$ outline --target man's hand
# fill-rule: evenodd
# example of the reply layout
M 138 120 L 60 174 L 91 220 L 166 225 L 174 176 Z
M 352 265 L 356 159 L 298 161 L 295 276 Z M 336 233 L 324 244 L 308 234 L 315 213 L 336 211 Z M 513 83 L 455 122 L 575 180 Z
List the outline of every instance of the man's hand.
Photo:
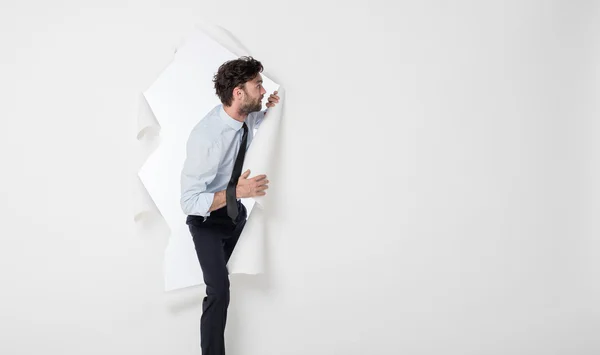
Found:
M 266 195 L 266 189 L 268 189 L 268 180 L 266 179 L 266 175 L 259 175 L 249 179 L 247 178 L 250 174 L 250 170 L 246 170 L 240 177 L 238 181 L 236 192 L 237 198 L 248 198 L 258 196 L 262 196 Z
M 266 103 L 267 108 L 270 108 L 275 106 L 279 101 L 279 96 L 277 95 L 278 93 L 277 91 L 273 91 L 275 92 L 269 96 L 267 104 Z

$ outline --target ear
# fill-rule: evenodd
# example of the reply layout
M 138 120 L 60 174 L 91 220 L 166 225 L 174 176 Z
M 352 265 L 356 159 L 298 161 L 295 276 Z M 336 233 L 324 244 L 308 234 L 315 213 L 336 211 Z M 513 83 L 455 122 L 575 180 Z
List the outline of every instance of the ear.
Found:
M 234 99 L 239 99 L 240 101 L 243 97 L 244 93 L 242 87 L 239 86 L 233 89 L 233 95 Z

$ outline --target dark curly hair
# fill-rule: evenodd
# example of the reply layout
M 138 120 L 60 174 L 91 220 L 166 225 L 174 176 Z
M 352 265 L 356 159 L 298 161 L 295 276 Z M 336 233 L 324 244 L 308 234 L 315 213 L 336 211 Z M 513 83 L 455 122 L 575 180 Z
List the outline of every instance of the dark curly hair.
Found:
M 257 75 L 263 71 L 263 66 L 260 61 L 248 56 L 244 56 L 234 60 L 227 61 L 219 67 L 218 71 L 214 76 L 213 81 L 216 94 L 224 105 L 229 106 L 232 104 L 233 98 L 233 89 L 239 86 L 243 86 L 248 81 L 254 79 Z

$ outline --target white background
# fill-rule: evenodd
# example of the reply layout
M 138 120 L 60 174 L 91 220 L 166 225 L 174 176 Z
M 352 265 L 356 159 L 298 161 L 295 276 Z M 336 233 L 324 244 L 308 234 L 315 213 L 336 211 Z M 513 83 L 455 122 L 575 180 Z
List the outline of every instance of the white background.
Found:
M 371 2 L 192 1 L 20 1 L 1 2 L 0 131 L 0 236 L 0 354 L 199 354 L 200 289 L 191 289 L 171 294 L 162 293 L 162 261 L 167 232 L 161 223 L 137 225 L 133 222 L 131 192 L 135 175 L 137 98 L 167 65 L 180 41 L 200 20 L 210 20 L 227 28 L 261 61 L 287 91 L 280 173 L 270 178 L 272 194 L 280 207 L 270 226 L 270 273 L 267 278 L 235 277 L 227 338 L 229 354 L 599 354 L 599 229 L 598 56 L 598 7 L 591 1 L 508 1 L 485 5 L 476 1 Z

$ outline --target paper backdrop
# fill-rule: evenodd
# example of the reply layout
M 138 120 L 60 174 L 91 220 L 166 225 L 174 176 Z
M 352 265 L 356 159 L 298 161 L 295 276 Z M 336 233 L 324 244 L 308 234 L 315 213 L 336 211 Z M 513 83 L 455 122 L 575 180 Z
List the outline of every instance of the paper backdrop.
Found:
M 134 219 L 156 218 L 157 214 L 150 212 L 158 210 L 171 229 L 164 261 L 164 278 L 166 291 L 204 284 L 201 269 L 198 262 L 193 242 L 180 207 L 180 176 L 185 158 L 185 146 L 192 128 L 213 108 L 221 103 L 214 91 L 212 78 L 222 63 L 249 53 L 223 28 L 202 25 L 191 34 L 177 51 L 172 62 L 143 94 L 138 120 L 138 140 L 153 151 L 140 169 L 137 189 L 134 215 Z M 261 198 L 241 200 L 249 210 L 248 220 L 228 265 L 230 273 L 258 274 L 264 272 L 265 225 L 268 212 L 268 195 Z M 250 169 L 253 175 L 264 173 L 268 175 L 272 167 L 273 152 L 284 102 L 284 90 L 272 81 L 266 69 L 262 75 L 267 93 L 266 97 L 275 90 L 279 90 L 280 102 L 274 108 L 270 108 L 247 153 L 244 169 Z

